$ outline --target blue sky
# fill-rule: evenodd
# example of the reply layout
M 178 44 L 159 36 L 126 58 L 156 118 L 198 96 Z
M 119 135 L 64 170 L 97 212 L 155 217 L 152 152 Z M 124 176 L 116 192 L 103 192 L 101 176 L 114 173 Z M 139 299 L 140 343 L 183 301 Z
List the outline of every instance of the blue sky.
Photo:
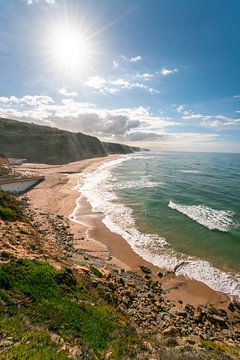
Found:
M 240 26 L 239 18 L 240 4 L 238 0 L 92 0 L 0 0 L 0 116 L 92 134 L 106 140 L 123 142 L 164 150 L 240 152 L 240 44 L 239 40 Z

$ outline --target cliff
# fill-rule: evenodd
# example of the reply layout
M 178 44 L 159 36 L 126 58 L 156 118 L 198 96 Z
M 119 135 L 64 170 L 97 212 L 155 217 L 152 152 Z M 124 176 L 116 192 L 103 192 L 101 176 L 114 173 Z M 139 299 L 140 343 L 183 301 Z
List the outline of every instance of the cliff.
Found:
M 98 138 L 80 133 L 73 133 L 55 128 L 6 119 L 0 118 L 0 152 L 9 156 L 26 158 L 28 162 L 55 164 L 62 164 L 89 158 L 105 156 L 111 154 L 126 154 L 141 150 L 139 148 L 121 144 L 101 142 Z

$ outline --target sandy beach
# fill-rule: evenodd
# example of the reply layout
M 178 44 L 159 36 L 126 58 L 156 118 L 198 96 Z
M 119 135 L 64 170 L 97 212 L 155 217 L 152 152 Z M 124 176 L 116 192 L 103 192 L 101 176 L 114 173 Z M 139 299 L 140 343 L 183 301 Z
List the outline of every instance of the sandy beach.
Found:
M 172 302 L 177 306 L 189 303 L 195 306 L 202 304 L 212 304 L 220 308 L 225 308 L 230 300 L 228 296 L 217 292 L 211 289 L 203 283 L 170 273 L 166 273 L 164 269 L 161 269 L 144 260 L 133 251 L 128 243 L 120 236 L 110 231 L 102 222 L 103 214 L 93 213 L 90 205 L 86 200 L 75 188 L 79 181 L 81 181 L 81 175 L 94 170 L 102 163 L 118 158 L 120 155 L 113 155 L 106 158 L 100 158 L 90 159 L 59 166 L 55 166 L 40 164 L 24 164 L 19 168 L 22 173 L 29 172 L 45 176 L 45 180 L 33 189 L 27 195 L 31 205 L 34 209 L 40 212 L 47 212 L 62 215 L 66 217 L 70 217 L 76 206 L 76 201 L 78 201 L 78 211 L 77 216 L 78 222 L 70 221 L 71 230 L 74 235 L 74 252 L 72 260 L 77 263 L 82 264 L 86 263 L 93 264 L 103 269 L 114 267 L 121 269 L 129 270 L 143 274 L 140 269 L 140 265 L 150 268 L 155 279 L 159 279 L 159 273 L 165 273 L 161 280 L 162 286 L 165 291 L 164 297 Z

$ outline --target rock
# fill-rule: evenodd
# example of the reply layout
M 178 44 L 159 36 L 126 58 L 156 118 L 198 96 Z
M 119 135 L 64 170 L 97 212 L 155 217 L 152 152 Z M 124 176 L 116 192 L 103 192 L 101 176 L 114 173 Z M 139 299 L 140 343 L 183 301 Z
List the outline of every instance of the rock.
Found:
M 59 344 L 63 344 L 64 342 L 64 341 L 61 337 L 56 334 L 52 333 L 50 333 L 50 338 L 54 343 Z
M 130 301 L 130 300 L 127 296 L 123 296 L 122 301 L 125 305 L 128 305 Z
M 226 320 L 222 317 L 218 315 L 208 315 L 208 319 L 211 323 L 215 324 L 219 324 L 221 326 L 227 327 Z
M 176 316 L 177 315 L 181 317 L 187 317 L 188 315 L 187 311 L 181 310 L 180 310 L 176 312 Z
M 119 284 L 123 285 L 124 287 L 125 283 L 125 282 L 123 278 L 121 276 L 119 279 Z
M 147 274 L 143 277 L 147 280 L 151 280 L 151 275 L 149 274 Z
M 149 268 L 142 265 L 140 265 L 140 268 L 142 271 L 143 272 L 146 274 L 152 274 L 151 268 L 150 270 Z
M 177 328 L 174 326 L 170 326 L 168 327 L 162 331 L 162 335 L 164 336 L 169 335 L 176 335 L 178 332 Z
M 13 345 L 13 341 L 11 340 L 6 339 L 2 339 L 0 342 L 0 347 L 5 347 L 12 346 Z
M 185 310 L 191 315 L 195 314 L 194 313 L 195 308 L 191 305 L 189 304 L 188 303 L 185 307 Z
M 178 343 L 175 337 L 170 337 L 165 340 L 165 345 L 168 347 L 174 347 L 178 345 Z

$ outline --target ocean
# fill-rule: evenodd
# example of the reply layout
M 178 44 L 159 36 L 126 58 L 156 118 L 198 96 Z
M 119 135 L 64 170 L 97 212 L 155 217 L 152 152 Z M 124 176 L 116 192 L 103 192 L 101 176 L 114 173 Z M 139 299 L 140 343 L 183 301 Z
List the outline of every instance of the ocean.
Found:
M 205 283 L 213 289 L 232 295 L 240 296 L 240 154 L 186 153 L 170 153 L 142 152 L 135 154 L 127 155 L 100 165 L 95 171 L 86 175 L 79 189 L 88 200 L 95 212 L 100 212 L 105 215 L 103 221 L 111 230 L 123 236 L 135 252 L 155 265 L 174 271 L 178 275 L 182 274 Z

